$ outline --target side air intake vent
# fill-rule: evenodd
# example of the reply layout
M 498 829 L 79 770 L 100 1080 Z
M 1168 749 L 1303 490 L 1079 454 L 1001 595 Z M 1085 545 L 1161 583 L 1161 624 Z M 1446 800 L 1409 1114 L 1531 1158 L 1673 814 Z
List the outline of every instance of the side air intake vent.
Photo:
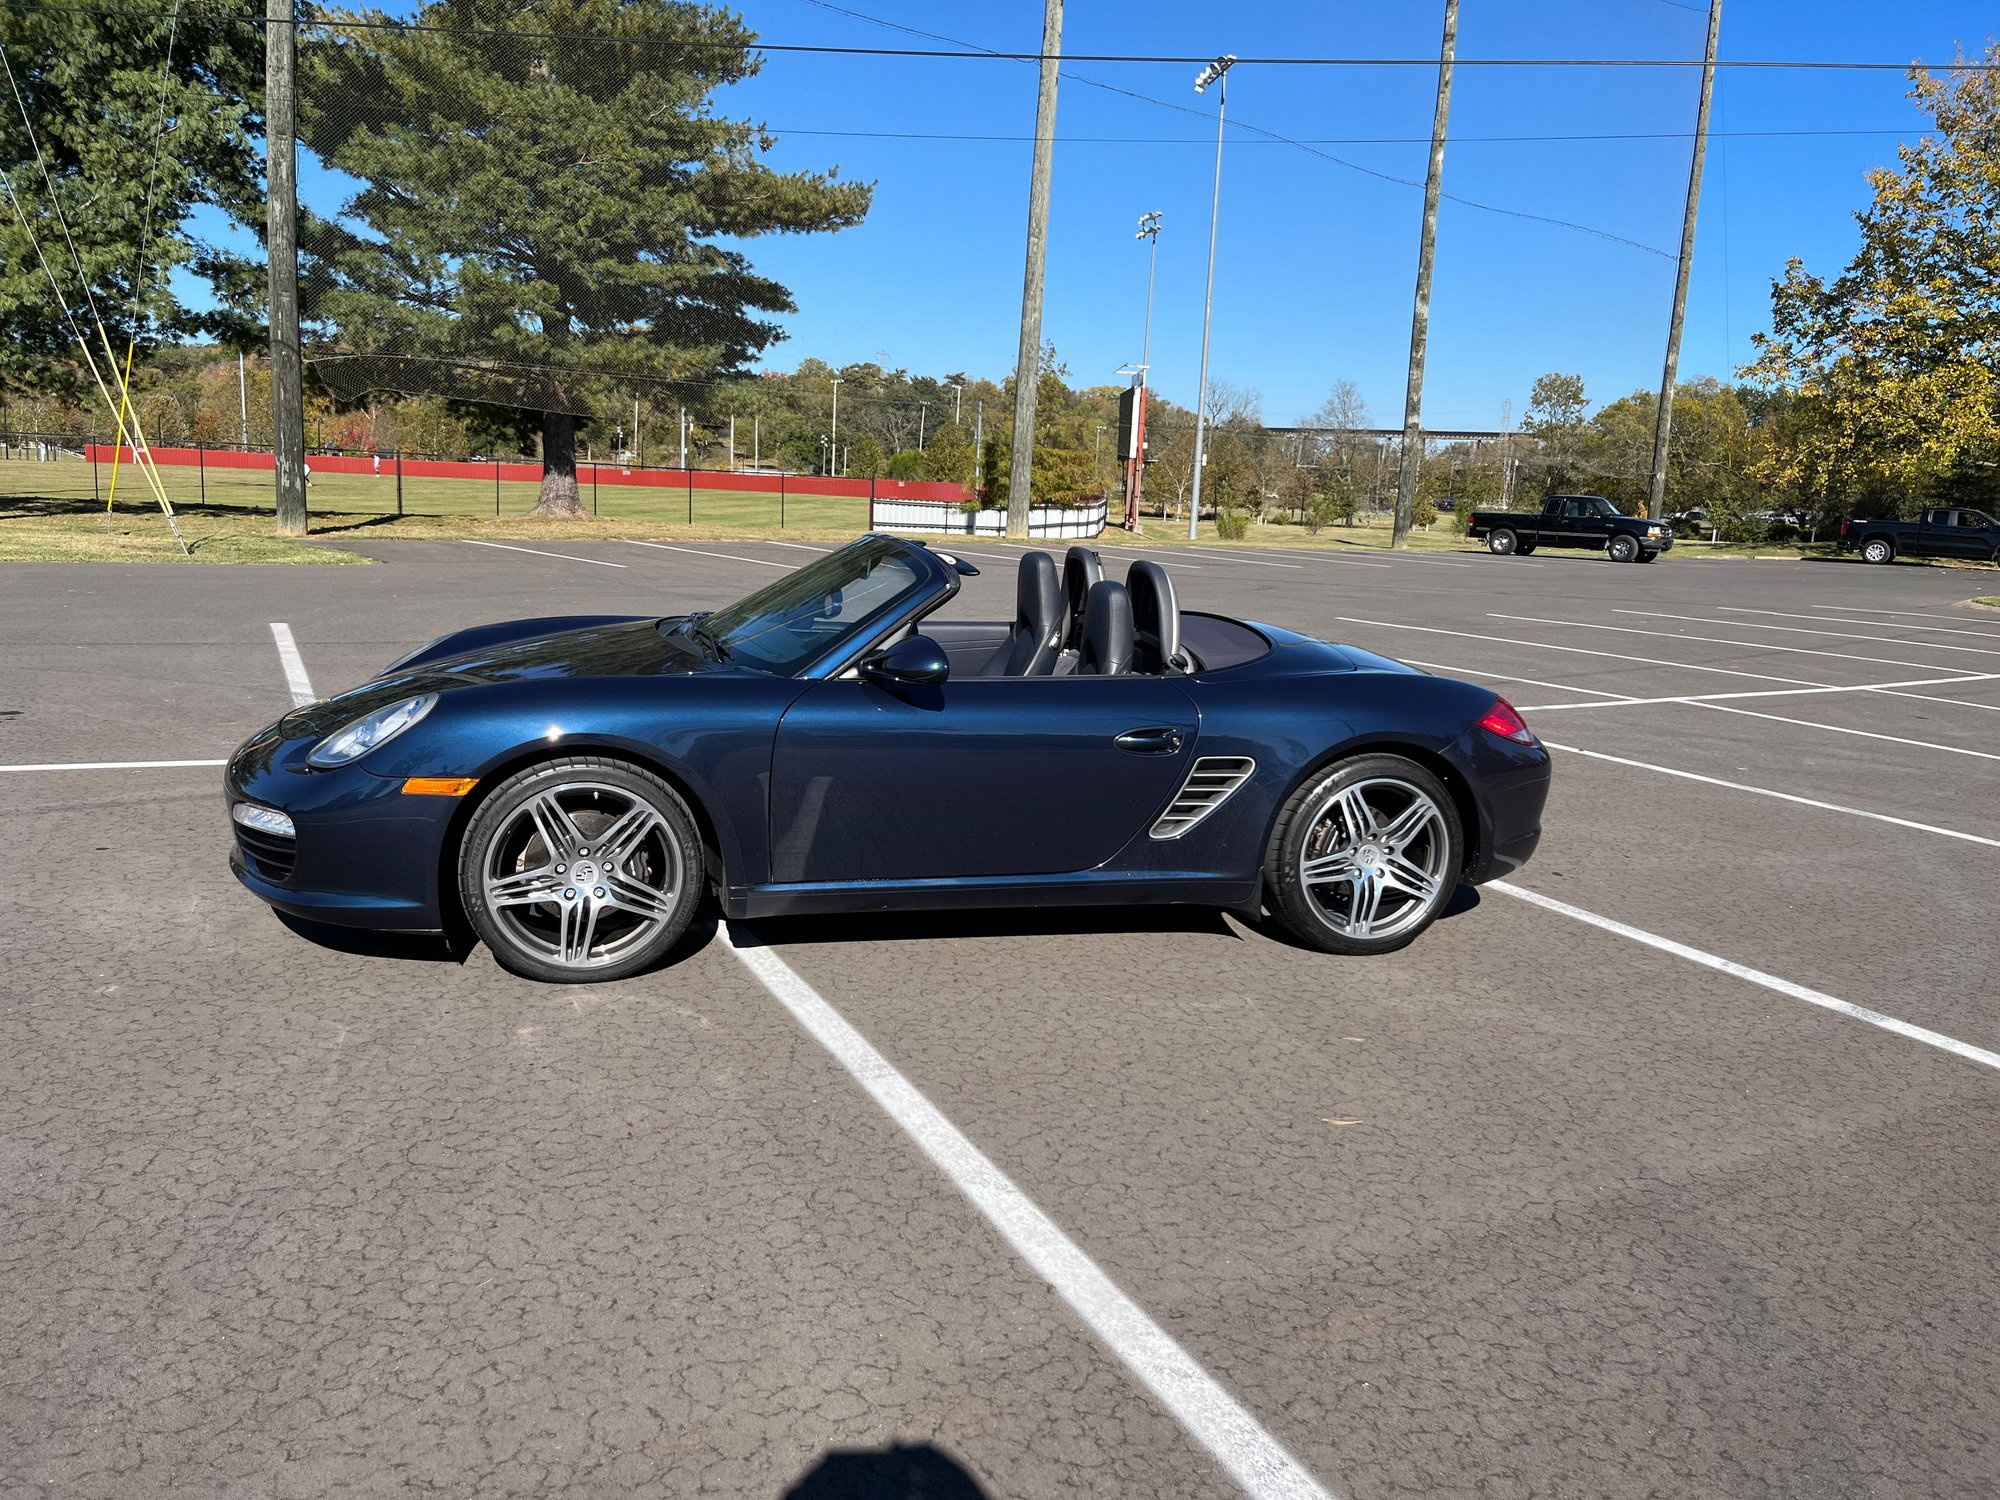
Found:
M 1197 759 L 1185 783 L 1168 808 L 1151 829 L 1151 838 L 1162 840 L 1178 838 L 1197 825 L 1232 795 L 1255 771 L 1255 761 L 1249 757 L 1209 756 Z

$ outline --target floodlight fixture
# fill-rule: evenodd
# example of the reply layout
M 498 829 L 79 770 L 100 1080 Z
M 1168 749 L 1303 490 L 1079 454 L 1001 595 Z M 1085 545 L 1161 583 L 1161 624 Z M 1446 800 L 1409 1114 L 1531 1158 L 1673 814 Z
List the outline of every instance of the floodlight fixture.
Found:
M 1203 69 L 1195 83 L 1195 92 L 1199 94 L 1205 91 L 1207 86 L 1223 78 L 1237 60 L 1235 54 L 1225 54 L 1218 57 Z

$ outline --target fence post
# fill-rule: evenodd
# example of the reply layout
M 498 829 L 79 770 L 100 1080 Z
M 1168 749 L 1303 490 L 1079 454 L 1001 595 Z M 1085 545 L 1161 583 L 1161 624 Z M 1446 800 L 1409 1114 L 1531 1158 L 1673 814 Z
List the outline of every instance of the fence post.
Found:
M 593 516 L 597 516 L 599 508 L 598 487 L 598 471 L 599 467 L 594 461 L 591 466 L 592 472 L 592 510 Z
M 494 460 L 495 509 L 494 514 L 497 519 L 501 513 L 501 490 L 500 465 L 499 460 Z
M 91 455 L 93 473 L 93 494 L 94 502 L 102 498 L 99 486 L 98 459 L 97 446 L 94 434 L 85 439 Z
M 785 474 L 781 469 L 779 474 L 780 528 L 785 529 L 785 497 L 786 493 Z
M 687 521 L 691 525 L 694 518 L 694 489 L 692 480 L 693 472 L 692 468 L 684 468 L 683 472 L 687 491 Z
M 871 532 L 875 525 L 876 491 L 876 475 L 870 474 L 869 505 L 867 528 Z
M 395 460 L 397 513 L 399 517 L 404 516 L 403 459 L 403 450 L 399 447 L 396 451 Z
M 197 449 L 201 504 L 206 505 L 205 462 L 205 443 L 197 437 L 196 445 Z

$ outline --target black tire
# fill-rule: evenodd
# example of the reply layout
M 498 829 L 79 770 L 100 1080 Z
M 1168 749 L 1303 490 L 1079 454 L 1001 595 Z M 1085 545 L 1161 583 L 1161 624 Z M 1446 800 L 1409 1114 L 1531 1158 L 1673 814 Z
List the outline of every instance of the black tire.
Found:
M 1515 532 L 1508 528 L 1495 528 L 1488 534 L 1487 543 L 1489 553 L 1502 556 L 1514 554 L 1521 544 Z
M 1637 560 L 1643 549 L 1636 538 L 1628 534 L 1618 534 L 1610 539 L 1607 550 L 1611 561 L 1622 563 L 1629 563 Z
M 1517 555 L 1525 557 L 1534 554 L 1539 543 L 1532 542 L 1518 544 Z
M 461 902 L 471 924 L 502 966 L 524 977 L 552 983 L 601 983 L 629 976 L 658 962 L 684 934 L 701 898 L 705 867 L 697 824 L 681 795 L 656 775 L 623 761 L 579 756 L 538 763 L 507 779 L 486 798 L 465 829 L 457 862 Z
M 1893 562 L 1896 554 L 1893 542 L 1883 537 L 1875 537 L 1864 541 L 1861 547 L 1861 556 L 1866 563 L 1885 564 Z
M 1358 955 L 1386 953 L 1408 945 L 1432 923 L 1457 888 L 1463 865 L 1463 835 L 1455 803 L 1440 779 L 1419 764 L 1392 754 L 1365 754 L 1338 762 L 1312 776 L 1288 798 L 1274 826 L 1263 868 L 1271 910 L 1285 929 L 1303 944 L 1325 952 Z M 1420 819 L 1406 839 L 1396 843 L 1396 827 L 1410 818 Z M 1381 933 L 1353 930 L 1364 911 Z M 1411 871 L 1421 874 L 1433 887 L 1420 894 Z M 1348 811 L 1357 796 L 1367 811 L 1358 817 Z M 1396 906 L 1385 915 L 1381 904 L 1394 899 Z
M 1656 550 L 1642 550 L 1635 560 L 1640 563 L 1652 563 L 1657 561 L 1661 554 Z

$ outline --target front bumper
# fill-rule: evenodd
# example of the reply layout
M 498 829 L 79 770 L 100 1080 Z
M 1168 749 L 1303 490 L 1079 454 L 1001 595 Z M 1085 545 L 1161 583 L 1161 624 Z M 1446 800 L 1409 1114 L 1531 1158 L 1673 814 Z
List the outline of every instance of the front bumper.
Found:
M 402 779 L 376 776 L 357 764 L 326 771 L 307 767 L 305 756 L 317 737 L 286 739 L 275 725 L 246 742 L 229 760 L 225 775 L 225 810 L 245 801 L 275 808 L 291 816 L 297 831 L 291 847 L 236 826 L 229 868 L 248 890 L 278 910 L 305 920 L 383 930 L 439 931 L 446 925 L 439 896 L 441 859 L 451 819 L 461 804 L 458 798 L 402 794 Z

